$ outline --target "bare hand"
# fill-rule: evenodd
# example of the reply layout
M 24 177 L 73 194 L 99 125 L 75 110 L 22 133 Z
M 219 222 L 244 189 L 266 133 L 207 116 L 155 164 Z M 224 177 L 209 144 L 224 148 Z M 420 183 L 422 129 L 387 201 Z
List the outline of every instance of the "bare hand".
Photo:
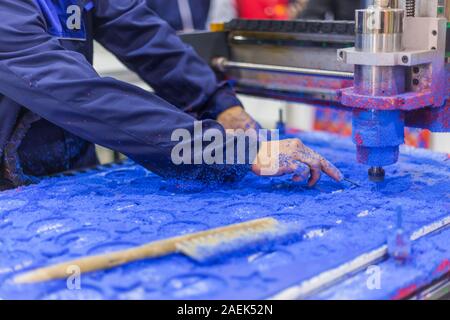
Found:
M 226 129 L 231 129 L 235 130 L 240 129 L 246 130 L 251 129 L 258 130 L 262 127 L 240 106 L 236 106 L 228 109 L 219 115 L 217 121 Z
M 298 182 L 308 180 L 308 184 L 311 188 L 320 180 L 322 172 L 326 173 L 330 177 L 339 182 L 343 180 L 344 176 L 336 167 L 320 155 L 305 145 L 298 139 L 290 139 L 286 140 L 267 142 L 261 142 L 261 146 L 257 157 L 252 166 L 252 171 L 256 174 L 262 176 L 281 176 L 289 174 L 293 174 L 293 181 Z

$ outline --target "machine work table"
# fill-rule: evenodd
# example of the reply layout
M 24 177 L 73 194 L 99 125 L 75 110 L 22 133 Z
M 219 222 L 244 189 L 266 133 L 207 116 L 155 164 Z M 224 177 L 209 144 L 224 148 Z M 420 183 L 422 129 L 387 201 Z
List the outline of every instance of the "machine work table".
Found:
M 330 135 L 310 133 L 300 135 L 303 141 L 335 163 L 351 182 L 345 181 L 339 184 L 324 176 L 315 189 L 293 183 L 287 178 L 263 179 L 250 174 L 238 184 L 210 187 L 166 181 L 130 162 L 44 179 L 40 184 L 0 193 L 0 299 L 267 299 L 275 297 L 317 299 L 400 299 L 413 297 L 432 285 L 448 283 L 450 272 L 450 175 L 449 156 L 422 150 L 402 147 L 400 162 L 386 168 L 386 181 L 377 185 L 367 179 L 367 167 L 356 163 L 354 146 L 350 140 Z M 72 288 L 65 279 L 32 285 L 17 285 L 11 279 L 22 272 L 84 256 L 125 249 L 152 241 L 263 217 L 271 217 L 298 227 L 302 234 L 301 240 L 287 244 L 279 244 L 231 254 L 219 260 L 205 264 L 197 263 L 184 256 L 175 254 L 164 258 L 144 260 L 109 270 L 80 275 L 80 288 Z M 402 265 L 390 258 L 385 257 L 376 262 L 304 296 L 298 294 L 297 288 L 319 274 L 340 266 L 383 245 L 395 228 L 398 207 L 402 207 L 404 228 L 410 234 L 432 223 L 442 223 L 442 228 L 413 242 L 411 260 Z M 379 286 L 369 285 L 374 274 L 368 270 L 378 271 Z

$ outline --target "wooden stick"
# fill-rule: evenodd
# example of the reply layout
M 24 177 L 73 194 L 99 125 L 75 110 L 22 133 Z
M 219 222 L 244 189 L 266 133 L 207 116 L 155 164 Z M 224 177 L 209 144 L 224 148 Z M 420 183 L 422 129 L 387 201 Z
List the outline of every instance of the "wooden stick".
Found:
M 186 242 L 206 237 L 247 230 L 251 232 L 252 229 L 258 230 L 262 228 L 267 228 L 275 227 L 278 223 L 275 219 L 269 218 L 265 218 L 219 228 L 158 241 L 154 242 L 138 247 L 110 253 L 82 258 L 48 267 L 39 269 L 18 276 L 13 280 L 17 283 L 32 283 L 65 278 L 69 276 L 68 270 L 75 266 L 79 268 L 82 273 L 85 273 L 94 271 L 108 269 L 131 262 L 149 258 L 155 258 L 179 252 L 176 245 Z

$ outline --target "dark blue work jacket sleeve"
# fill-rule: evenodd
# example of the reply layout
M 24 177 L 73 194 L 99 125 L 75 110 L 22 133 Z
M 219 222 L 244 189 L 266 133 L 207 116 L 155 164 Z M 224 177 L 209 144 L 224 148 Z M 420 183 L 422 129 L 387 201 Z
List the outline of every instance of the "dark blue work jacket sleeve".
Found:
M 171 159 L 171 152 L 176 143 L 171 141 L 172 130 L 183 128 L 193 133 L 195 119 L 157 96 L 139 88 L 110 78 L 103 78 L 98 75 L 83 55 L 63 48 L 58 40 L 47 33 L 45 21 L 38 6 L 32 0 L 1 0 L 0 8 L 0 93 L 6 96 L 51 122 L 86 140 L 121 152 L 158 174 L 167 177 L 194 179 L 212 179 L 224 180 L 246 174 L 249 166 L 227 165 L 174 165 Z M 153 80 L 160 76 L 164 85 L 171 86 L 164 92 L 181 93 L 188 88 L 178 89 L 177 85 L 182 77 L 177 74 L 193 70 L 195 63 L 201 70 L 202 64 L 176 45 L 170 51 L 168 41 L 178 41 L 172 33 L 166 30 L 165 26 L 145 9 L 140 7 L 140 1 L 125 0 L 121 1 L 97 1 L 114 4 L 106 8 L 98 4 L 97 13 L 98 24 L 97 28 L 98 38 L 104 43 L 115 42 L 112 49 L 120 54 L 119 41 L 128 42 L 128 54 L 123 53 L 124 60 L 130 65 L 135 65 L 135 59 L 150 59 L 141 70 L 141 75 L 147 71 Z M 146 50 L 140 50 L 155 37 L 160 40 L 152 44 L 155 62 Z M 208 120 L 203 122 L 203 128 L 214 128 L 224 131 L 216 121 Z M 133 37 L 143 31 L 149 38 Z M 106 35 L 107 26 L 112 26 L 110 37 Z M 224 145 L 233 143 L 231 138 L 224 141 Z M 159 71 L 171 65 L 173 70 Z M 194 77 L 192 86 L 200 85 Z M 148 17 L 150 22 L 141 22 Z M 145 23 L 150 30 L 145 31 Z M 198 96 L 198 102 L 203 98 Z M 119 40 L 111 39 L 116 36 Z
M 185 8 L 180 8 L 178 0 L 147 0 L 147 5 L 176 30 L 182 31 L 187 27 L 183 22 L 181 10 Z M 205 30 L 207 27 L 207 23 L 209 15 L 211 0 L 183 0 L 190 10 L 188 14 L 191 16 L 192 27 L 196 30 Z
M 191 47 L 184 44 L 169 25 L 155 14 L 147 5 L 145 0 L 130 0 L 112 1 L 96 0 L 94 21 L 95 39 L 112 52 L 129 68 L 139 74 L 141 78 L 151 86 L 160 97 L 187 112 L 193 113 L 198 118 L 210 118 L 215 119 L 220 113 L 233 106 L 242 105 L 231 89 L 226 83 L 218 84 L 214 73 L 209 67 L 194 51 Z

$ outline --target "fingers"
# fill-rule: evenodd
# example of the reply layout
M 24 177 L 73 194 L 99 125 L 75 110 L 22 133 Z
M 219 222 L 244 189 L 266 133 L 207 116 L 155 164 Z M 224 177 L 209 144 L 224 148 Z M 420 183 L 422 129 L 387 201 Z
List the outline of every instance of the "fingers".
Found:
M 308 147 L 304 146 L 309 152 L 314 153 L 319 160 L 320 162 L 321 170 L 333 179 L 338 182 L 341 182 L 344 178 L 344 177 L 341 171 L 330 162 L 320 155 Z
M 259 175 L 268 176 L 281 176 L 289 174 L 293 175 L 293 181 L 298 182 L 308 180 L 308 186 L 313 187 L 320 179 L 323 172 L 335 180 L 339 182 L 343 180 L 343 175 L 335 166 L 313 150 L 304 145 L 299 139 L 291 139 L 282 141 L 281 151 L 276 158 L 273 154 L 263 152 L 267 146 L 271 143 L 279 143 L 281 142 L 264 142 L 258 154 L 256 163 L 252 165 L 253 172 Z M 269 165 L 263 166 L 261 165 L 260 157 L 266 159 Z
M 311 173 L 310 178 L 308 182 L 308 186 L 311 187 L 315 186 L 319 181 L 322 173 L 320 163 L 319 161 L 314 161 L 310 166 Z
M 295 182 L 302 182 L 307 180 L 310 175 L 310 171 L 309 167 L 305 164 L 300 162 L 301 161 L 294 161 L 294 166 L 296 167 L 293 171 L 293 175 L 294 173 L 292 180 Z
M 310 175 L 310 168 L 305 164 L 292 158 L 288 158 L 290 159 L 283 159 L 285 160 L 280 162 L 280 170 L 278 171 L 278 175 L 281 176 L 293 174 L 292 180 L 295 182 L 302 182 L 307 180 Z
M 335 181 L 340 182 L 344 179 L 344 176 L 341 171 L 330 162 L 327 160 L 323 158 L 321 161 L 322 169 L 326 174 L 335 180 Z
M 301 152 L 295 152 L 294 156 L 296 160 L 300 161 L 308 166 L 310 170 L 310 178 L 308 182 L 308 186 L 312 187 L 313 186 L 320 180 L 322 171 L 320 159 L 312 150 L 304 148 Z

